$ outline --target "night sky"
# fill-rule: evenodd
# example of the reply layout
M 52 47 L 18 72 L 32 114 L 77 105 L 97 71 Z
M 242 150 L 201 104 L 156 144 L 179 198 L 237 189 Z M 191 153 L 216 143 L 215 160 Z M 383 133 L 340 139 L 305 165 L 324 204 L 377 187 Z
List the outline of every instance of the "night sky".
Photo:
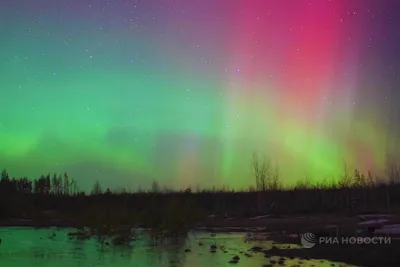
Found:
M 315 181 L 338 178 L 343 171 L 343 163 L 382 176 L 387 155 L 396 159 L 400 135 L 399 100 L 400 72 L 400 0 L 200 0 L 76 0 L 62 1 L 40 0 L 7 0 L 0 5 L 0 168 L 7 168 L 12 177 L 28 176 L 34 178 L 42 174 L 67 171 L 83 189 L 89 189 L 96 180 L 109 188 L 148 186 L 153 180 L 170 187 L 210 187 L 225 184 L 235 188 L 246 187 L 255 180 L 251 175 L 251 159 L 253 151 L 267 155 L 279 167 L 281 180 L 287 185 L 305 177 Z

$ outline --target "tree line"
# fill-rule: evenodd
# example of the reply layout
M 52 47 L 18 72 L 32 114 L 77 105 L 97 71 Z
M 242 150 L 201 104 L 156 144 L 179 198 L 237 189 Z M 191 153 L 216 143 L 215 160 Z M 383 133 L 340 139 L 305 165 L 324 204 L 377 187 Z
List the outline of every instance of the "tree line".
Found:
M 339 179 L 330 181 L 326 179 L 322 179 L 318 181 L 313 182 L 306 177 L 300 180 L 293 186 L 288 186 L 284 187 L 280 179 L 278 167 L 273 165 L 271 160 L 267 157 L 261 158 L 255 153 L 253 153 L 252 165 L 253 175 L 255 180 L 255 184 L 250 186 L 249 191 L 255 191 L 260 192 L 282 190 L 305 189 L 323 189 L 366 188 L 370 188 L 383 185 L 400 185 L 400 165 L 392 162 L 388 161 L 386 165 L 386 173 L 385 177 L 380 177 L 374 176 L 369 170 L 366 175 L 356 168 L 352 172 L 348 170 L 348 165 L 344 163 L 343 168 L 343 172 Z
M 57 195 L 73 195 L 79 193 L 77 184 L 75 180 L 70 178 L 66 172 L 62 174 L 58 174 L 54 173 L 51 177 L 51 174 L 43 175 L 31 181 L 28 177 L 16 178 L 11 178 L 5 168 L 1 173 L 0 186 L 0 193 L 7 194 L 26 194 Z
M 387 176 L 383 178 L 375 177 L 369 172 L 365 175 L 357 169 L 354 169 L 353 174 L 348 171 L 346 164 L 344 164 L 344 171 L 342 175 L 338 180 L 334 181 L 321 180 L 315 183 L 311 181 L 306 177 L 300 180 L 293 186 L 284 187 L 279 175 L 279 169 L 270 159 L 266 157 L 260 158 L 254 152 L 252 162 L 253 176 L 255 180 L 255 184 L 250 184 L 248 190 L 243 190 L 250 192 L 259 192 L 301 189 L 368 188 L 374 187 L 386 184 L 391 185 L 396 184 L 400 184 L 400 166 L 397 164 L 388 164 L 387 169 Z M 44 175 L 32 180 L 27 177 L 17 178 L 11 178 L 5 168 L 1 171 L 0 184 L 0 194 L 20 194 L 25 195 L 29 194 L 46 195 L 61 195 L 65 196 L 74 195 L 85 195 L 85 192 L 80 190 L 75 179 L 69 177 L 67 172 L 56 174 L 58 173 Z M 170 193 L 179 192 L 192 193 L 190 185 L 186 190 L 173 190 L 166 187 L 162 188 L 157 181 L 153 181 L 149 190 L 143 190 L 140 188 L 128 192 L 145 193 Z M 104 191 L 99 181 L 95 181 L 90 194 L 95 195 L 108 194 L 112 193 L 109 188 Z M 195 193 L 214 192 L 235 192 L 225 185 L 221 189 L 213 188 L 210 190 L 196 188 Z M 127 189 L 112 191 L 117 194 L 125 194 L 129 191 Z

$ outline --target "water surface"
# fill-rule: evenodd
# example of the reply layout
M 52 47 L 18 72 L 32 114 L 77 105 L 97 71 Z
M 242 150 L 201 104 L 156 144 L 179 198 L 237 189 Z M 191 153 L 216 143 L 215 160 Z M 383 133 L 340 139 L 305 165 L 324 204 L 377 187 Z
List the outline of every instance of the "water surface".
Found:
M 214 236 L 206 232 L 192 232 L 185 238 L 164 240 L 162 244 L 155 244 L 153 239 L 143 230 L 137 230 L 137 240 L 132 242 L 130 246 L 109 246 L 101 245 L 95 237 L 84 241 L 70 240 L 67 233 L 74 231 L 73 229 L 39 229 L 16 227 L 0 228 L 0 237 L 3 241 L 0 245 L 0 266 L 12 267 L 16 266 L 31 267 L 66 267 L 76 266 L 89 267 L 93 266 L 100 267 L 201 267 L 215 267 L 233 266 L 229 262 L 236 254 L 241 258 L 236 265 L 250 267 L 261 267 L 270 263 L 270 259 L 265 258 L 262 253 L 251 253 L 251 257 L 243 254 L 256 245 L 267 248 L 272 246 L 272 241 L 258 241 L 250 243 L 244 241 L 245 233 L 219 233 Z M 311 260 L 307 261 L 301 260 L 301 266 L 331 266 L 332 262 L 327 261 Z M 213 243 L 225 247 L 225 252 L 219 248 L 216 253 L 210 253 L 210 247 Z M 299 264 L 300 259 L 287 259 L 284 266 L 293 266 Z

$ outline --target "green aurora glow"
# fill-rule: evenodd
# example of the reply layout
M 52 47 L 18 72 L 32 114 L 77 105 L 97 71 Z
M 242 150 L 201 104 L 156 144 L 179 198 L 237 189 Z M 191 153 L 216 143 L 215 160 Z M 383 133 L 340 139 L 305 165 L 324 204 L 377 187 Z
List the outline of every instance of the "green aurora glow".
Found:
M 174 4 L 148 2 L 117 4 L 100 1 L 90 6 L 87 1 L 73 1 L 68 5 L 42 0 L 34 2 L 16 1 L 1 8 L 0 31 L 1 35 L 0 68 L 0 167 L 6 167 L 12 176 L 36 177 L 42 173 L 67 171 L 83 189 L 89 189 L 96 179 L 109 188 L 147 186 L 154 180 L 171 187 L 201 186 L 208 187 L 226 185 L 237 188 L 245 187 L 254 182 L 251 173 L 251 159 L 253 151 L 266 154 L 279 166 L 281 179 L 288 184 L 306 176 L 315 181 L 338 178 L 343 170 L 343 163 L 379 174 L 383 173 L 387 153 L 397 154 L 398 134 L 394 88 L 399 85 L 398 48 L 392 43 L 398 43 L 399 35 L 393 20 L 389 18 L 396 2 L 377 3 L 371 0 L 356 4 L 343 0 L 308 5 L 303 0 L 292 6 L 284 1 L 255 1 L 249 6 L 243 1 L 217 1 L 213 9 L 203 1 L 178 1 Z

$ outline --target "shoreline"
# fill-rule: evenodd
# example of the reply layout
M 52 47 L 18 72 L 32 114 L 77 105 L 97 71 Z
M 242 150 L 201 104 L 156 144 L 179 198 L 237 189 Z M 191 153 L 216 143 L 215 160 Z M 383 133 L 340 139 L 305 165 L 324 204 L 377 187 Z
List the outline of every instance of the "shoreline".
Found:
M 220 231 L 224 229 L 232 231 L 249 231 L 253 232 L 266 231 L 304 231 L 317 226 L 323 227 L 328 224 L 333 224 L 342 227 L 356 226 L 359 221 L 358 217 L 352 217 L 336 215 L 337 216 L 327 215 L 314 215 L 310 216 L 292 216 L 270 217 L 264 216 L 249 218 L 208 219 L 197 224 L 193 229 L 198 230 Z M 62 220 L 58 219 L 43 221 L 39 221 L 32 219 L 22 219 L 14 218 L 12 219 L 0 220 L 0 227 L 32 227 L 36 228 L 45 227 L 72 228 L 80 228 L 85 227 L 85 225 L 76 221 Z
M 356 231 L 361 229 L 367 233 L 369 225 L 378 228 L 383 225 L 376 219 L 371 220 L 377 220 L 375 224 L 364 225 L 360 224 L 361 220 L 358 216 L 350 216 L 338 214 L 334 215 L 315 214 L 307 216 L 262 216 L 246 218 L 209 218 L 185 229 L 192 231 L 227 232 L 254 232 L 269 233 L 296 234 L 326 232 L 336 232 L 342 235 L 355 235 Z M 21 227 L 44 228 L 71 228 L 80 229 L 90 226 L 78 221 L 70 220 L 63 220 L 59 219 L 47 220 L 21 219 L 15 218 L 14 219 L 0 220 L 0 227 Z M 120 225 L 120 227 L 141 228 L 149 229 L 153 228 L 140 224 L 134 225 Z M 396 216 L 383 224 L 395 224 L 400 225 L 400 218 Z
M 0 220 L 0 228 L 11 227 L 20 227 L 41 228 L 50 228 L 54 227 L 61 228 L 79 228 L 84 227 L 82 224 L 74 222 L 61 220 L 54 220 L 43 222 L 39 222 L 32 219 L 9 219 L 5 220 Z

